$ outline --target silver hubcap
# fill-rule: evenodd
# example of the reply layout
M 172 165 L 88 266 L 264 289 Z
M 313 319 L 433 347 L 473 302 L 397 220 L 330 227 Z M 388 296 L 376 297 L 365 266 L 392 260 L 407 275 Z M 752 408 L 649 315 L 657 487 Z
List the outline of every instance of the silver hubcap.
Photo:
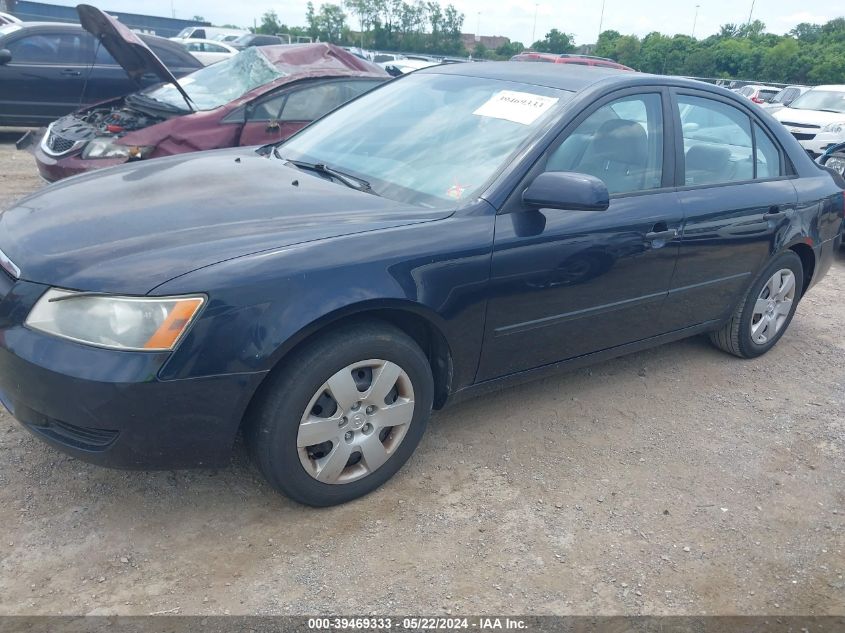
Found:
M 335 373 L 313 396 L 301 419 L 297 439 L 299 458 L 307 473 L 319 481 L 329 484 L 348 483 L 369 475 L 383 465 L 397 449 L 406 435 L 413 416 L 414 406 L 414 391 L 408 375 L 396 364 L 386 360 L 372 359 L 352 364 Z
M 751 336 L 753 341 L 758 344 L 764 344 L 772 340 L 784 325 L 793 305 L 796 284 L 794 273 L 787 269 L 782 269 L 773 275 L 761 291 L 754 307 L 751 322 Z

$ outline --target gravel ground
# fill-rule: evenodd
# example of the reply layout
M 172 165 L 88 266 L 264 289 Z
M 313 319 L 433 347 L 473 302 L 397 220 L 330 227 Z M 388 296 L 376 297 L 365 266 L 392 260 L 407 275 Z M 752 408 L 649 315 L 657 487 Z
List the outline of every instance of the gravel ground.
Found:
M 385 487 L 361 501 L 322 511 L 300 507 L 273 493 L 249 463 L 242 446 L 237 446 L 230 467 L 219 471 L 127 472 L 100 469 L 69 458 L 33 439 L 6 414 L 0 416 L 0 614 L 299 614 L 321 612 L 369 613 L 650 614 L 845 614 L 845 459 L 845 340 L 842 336 L 845 259 L 839 258 L 829 276 L 804 299 L 787 336 L 764 358 L 742 362 L 717 351 L 699 337 L 470 401 L 437 414 L 411 462 Z M 30 154 L 14 151 L 12 134 L 0 135 L 0 208 L 39 186 Z

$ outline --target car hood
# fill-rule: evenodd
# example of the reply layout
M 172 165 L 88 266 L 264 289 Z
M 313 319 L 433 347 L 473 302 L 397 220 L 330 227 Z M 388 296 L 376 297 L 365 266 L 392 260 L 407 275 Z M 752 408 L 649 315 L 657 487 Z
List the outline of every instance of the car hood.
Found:
M 806 110 L 784 107 L 771 114 L 778 120 L 786 124 L 791 123 L 796 123 L 822 126 L 832 123 L 845 121 L 845 113 L 837 113 L 814 110 Z
M 20 279 L 71 289 L 140 295 L 173 278 L 220 261 L 305 242 L 441 219 L 450 216 L 452 210 L 434 210 L 407 205 L 356 190 L 288 166 L 278 159 L 260 156 L 251 149 L 238 148 L 136 162 L 64 180 L 20 201 L 16 206 L 0 214 L 0 249 L 20 270 Z
M 153 52 L 134 32 L 114 18 L 106 14 L 99 9 L 90 5 L 81 4 L 76 7 L 81 26 L 99 40 L 103 46 L 134 81 L 139 82 L 143 76 L 150 73 L 156 75 L 161 81 L 173 84 L 190 104 L 190 98 L 172 74 Z

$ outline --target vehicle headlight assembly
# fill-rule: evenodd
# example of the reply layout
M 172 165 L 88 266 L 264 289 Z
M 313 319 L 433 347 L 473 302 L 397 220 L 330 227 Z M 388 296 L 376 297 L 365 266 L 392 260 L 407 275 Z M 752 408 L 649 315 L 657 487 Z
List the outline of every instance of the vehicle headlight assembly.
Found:
M 25 324 L 29 328 L 88 345 L 120 350 L 143 351 L 168 351 L 174 349 L 185 333 L 205 302 L 204 296 L 154 297 L 125 297 L 78 292 L 52 288 L 41 296 L 26 319 Z
M 82 155 L 82 159 L 101 159 L 116 158 L 139 159 L 144 158 L 150 154 L 154 148 L 153 146 L 130 146 L 117 143 L 117 138 L 109 138 L 99 138 L 89 141 L 83 150 Z
M 824 164 L 827 167 L 845 176 L 845 155 L 836 155 L 828 158 Z
M 842 134 L 845 133 L 845 121 L 841 121 L 839 122 L 829 123 L 822 128 L 822 132 L 838 134 Z

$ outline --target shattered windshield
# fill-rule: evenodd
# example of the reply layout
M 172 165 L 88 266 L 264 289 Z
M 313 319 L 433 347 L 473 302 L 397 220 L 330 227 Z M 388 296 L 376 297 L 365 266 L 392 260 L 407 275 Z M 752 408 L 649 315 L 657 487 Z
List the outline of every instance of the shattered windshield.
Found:
M 230 58 L 206 67 L 177 80 L 189 96 L 198 110 L 210 110 L 221 106 L 260 86 L 287 75 L 278 69 L 261 53 L 259 48 L 250 48 Z M 185 109 L 185 100 L 172 84 L 166 83 L 145 90 L 140 94 L 180 109 Z

